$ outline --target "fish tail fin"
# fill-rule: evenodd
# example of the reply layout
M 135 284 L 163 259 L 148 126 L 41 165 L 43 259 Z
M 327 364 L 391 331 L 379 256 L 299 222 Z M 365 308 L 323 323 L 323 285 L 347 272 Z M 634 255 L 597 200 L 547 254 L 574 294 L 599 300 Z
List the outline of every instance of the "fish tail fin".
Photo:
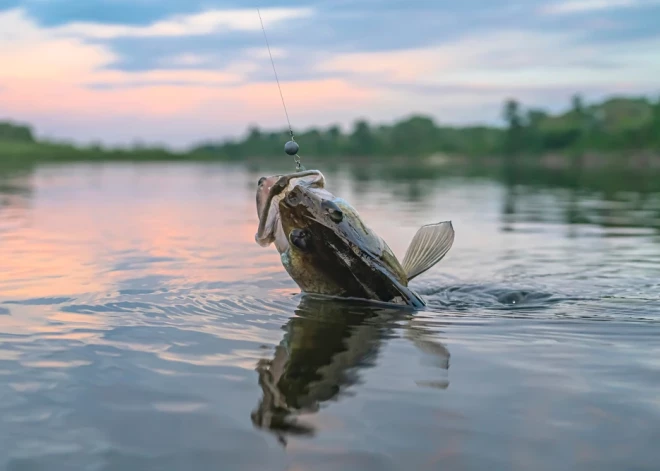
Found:
M 454 239 L 454 230 L 451 221 L 447 221 L 434 224 L 424 225 L 417 232 L 413 238 L 407 250 L 402 262 L 402 266 L 407 276 L 409 281 L 431 268 L 436 264 L 445 256 L 452 246 Z

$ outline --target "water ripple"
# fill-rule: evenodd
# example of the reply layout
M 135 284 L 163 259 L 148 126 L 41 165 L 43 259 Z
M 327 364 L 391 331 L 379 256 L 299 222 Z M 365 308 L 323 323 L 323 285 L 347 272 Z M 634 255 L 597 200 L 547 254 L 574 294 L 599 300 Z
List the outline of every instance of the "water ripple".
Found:
M 412 284 L 428 301 L 427 308 L 415 312 L 384 306 L 300 296 L 273 249 L 255 245 L 254 174 L 235 167 L 154 165 L 38 168 L 31 177 L 12 180 L 12 196 L 0 210 L 0 398 L 0 468 L 15 471 L 27 469 L 161 470 L 242 469 L 536 469 L 653 469 L 660 457 L 654 444 L 660 439 L 660 404 L 656 393 L 659 374 L 660 260 L 657 213 L 660 196 L 615 195 L 503 184 L 494 181 L 456 179 L 387 183 L 377 179 L 356 186 L 340 172 L 329 179 L 399 255 L 403 254 L 419 225 L 452 218 L 458 235 L 447 258 Z M 15 188 L 33 184 L 35 188 L 16 193 Z

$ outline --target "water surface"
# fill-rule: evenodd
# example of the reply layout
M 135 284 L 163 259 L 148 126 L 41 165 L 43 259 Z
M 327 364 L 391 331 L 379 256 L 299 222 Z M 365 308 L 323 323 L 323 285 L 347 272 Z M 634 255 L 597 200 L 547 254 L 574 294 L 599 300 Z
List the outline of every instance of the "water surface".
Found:
M 401 258 L 419 225 L 452 219 L 457 239 L 447 258 L 412 284 L 427 299 L 428 307 L 413 314 L 401 310 L 304 298 L 281 266 L 276 250 L 256 245 L 255 184 L 268 170 L 209 164 L 109 164 L 39 167 L 0 175 L 0 469 L 15 470 L 388 470 L 393 469 L 658 470 L 660 452 L 660 194 L 636 189 L 612 192 L 458 176 L 417 179 L 387 179 L 340 168 L 326 172 L 330 190 L 349 200 Z

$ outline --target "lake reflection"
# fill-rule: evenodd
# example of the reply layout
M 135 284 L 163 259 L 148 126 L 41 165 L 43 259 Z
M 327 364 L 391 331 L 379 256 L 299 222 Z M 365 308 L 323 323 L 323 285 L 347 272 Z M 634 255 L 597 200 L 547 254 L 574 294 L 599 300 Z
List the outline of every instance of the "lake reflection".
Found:
M 389 337 L 395 335 L 394 329 L 400 326 L 420 351 L 434 354 L 442 369 L 448 369 L 449 352 L 441 343 L 425 337 L 424 329 L 415 323 L 409 312 L 401 309 L 378 307 L 365 303 L 345 302 L 305 296 L 296 310 L 296 316 L 286 323 L 284 339 L 276 348 L 273 359 L 259 361 L 257 368 L 263 398 L 251 417 L 256 426 L 274 430 L 282 443 L 286 444 L 285 435 L 289 433 L 307 435 L 313 435 L 315 427 L 300 423 L 290 416 L 299 412 L 310 413 L 317 412 L 322 403 L 336 399 L 349 387 L 357 383 L 362 369 L 375 366 L 381 344 Z M 441 377 L 433 381 L 418 382 L 418 384 L 445 389 L 449 383 Z
M 342 163 L 324 169 L 330 190 L 352 202 L 370 226 L 383 236 L 399 258 L 421 224 L 451 219 L 456 230 L 455 245 L 441 263 L 412 283 L 429 304 L 419 312 L 302 296 L 281 265 L 276 249 L 259 247 L 253 240 L 257 225 L 254 195 L 257 178 L 281 169 L 248 169 L 235 165 L 170 163 L 45 166 L 0 171 L 0 444 L 0 469 L 97 470 L 267 470 L 511 469 L 656 470 L 660 459 L 660 404 L 657 393 L 660 364 L 660 193 L 651 175 L 638 180 L 570 174 L 503 173 L 464 175 L 452 169 L 364 167 L 358 174 Z

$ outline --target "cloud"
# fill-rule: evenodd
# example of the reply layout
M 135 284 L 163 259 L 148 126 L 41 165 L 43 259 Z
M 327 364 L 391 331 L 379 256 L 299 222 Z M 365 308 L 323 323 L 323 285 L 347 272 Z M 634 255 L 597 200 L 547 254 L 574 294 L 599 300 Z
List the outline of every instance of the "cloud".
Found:
M 159 83 L 147 84 L 143 87 L 99 89 L 58 86 L 51 89 L 28 87 L 14 87 L 7 98 L 0 95 L 3 111 L 22 119 L 26 116 L 38 116 L 38 131 L 45 136 L 74 136 L 80 142 L 101 141 L 115 143 L 126 143 L 139 139 L 149 142 L 160 142 L 177 147 L 185 147 L 194 143 L 243 133 L 249 124 L 257 124 L 261 127 L 283 128 L 286 122 L 276 84 L 245 84 L 232 87 L 213 87 L 203 84 L 187 83 L 178 85 Z M 377 94 L 374 90 L 353 85 L 337 80 L 297 82 L 294 87 L 285 87 L 284 91 L 290 117 L 296 129 L 318 119 L 320 110 L 329 123 L 346 110 L 368 109 Z
M 136 70 L 151 70 L 155 68 L 170 70 L 194 69 L 196 68 L 208 70 L 216 69 L 220 66 L 229 63 L 228 59 L 233 58 L 231 68 L 236 71 L 240 71 L 245 75 L 253 73 L 259 69 L 258 63 L 266 64 L 266 60 L 270 66 L 268 51 L 265 47 L 263 48 L 246 48 L 228 58 L 226 54 L 214 53 L 185 53 L 170 55 L 156 56 L 149 63 L 149 67 L 140 67 Z M 280 49 L 272 49 L 272 55 L 274 59 L 284 59 L 288 57 L 287 51 Z M 123 70 L 127 70 L 125 61 L 122 67 L 118 67 Z M 120 64 L 114 63 L 113 65 L 116 67 Z
M 22 7 L 30 17 L 35 19 L 40 26 L 51 27 L 80 22 L 85 23 L 145 26 L 163 20 L 178 16 L 193 15 L 197 13 L 209 10 L 246 9 L 252 6 L 255 10 L 258 5 L 263 9 L 270 8 L 287 8 L 308 7 L 310 2 L 303 0 L 268 0 L 260 5 L 255 3 L 249 4 L 236 0 L 113 0 L 109 1 L 95 0 L 52 0 L 48 1 L 40 0 L 0 0 L 0 11 L 11 8 Z
M 216 70 L 200 67 L 208 64 L 214 58 L 196 54 L 183 54 L 167 58 L 168 67 L 159 68 L 155 63 L 148 70 L 129 71 L 111 67 L 122 59 L 104 43 L 88 42 L 74 35 L 63 35 L 61 28 L 49 29 L 39 28 L 21 9 L 0 13 L 0 61 L 11 66 L 0 69 L 0 85 L 8 86 L 31 82 L 47 84 L 51 87 L 58 83 L 74 86 L 82 86 L 101 82 L 107 85 L 138 84 L 204 83 L 208 86 L 245 83 L 247 74 L 255 71 L 255 57 L 264 62 L 265 48 L 247 49 L 233 59 L 216 63 Z M 286 52 L 276 48 L 272 51 L 275 57 L 284 57 Z
M 240 9 L 235 10 L 209 10 L 198 13 L 185 15 L 179 15 L 144 26 L 82 22 L 71 23 L 51 29 L 53 33 L 60 35 L 99 39 L 109 39 L 125 37 L 173 37 L 207 35 L 219 31 L 257 31 L 262 29 L 253 9 Z M 263 20 L 273 26 L 282 21 L 309 17 L 313 14 L 313 10 L 306 8 L 291 9 L 283 8 L 269 8 L 260 13 Z
M 581 92 L 591 96 L 601 96 L 605 91 L 618 92 L 651 92 L 658 88 L 655 77 L 660 76 L 660 59 L 654 51 L 660 50 L 660 38 L 611 43 L 600 47 L 581 42 L 579 34 L 530 32 L 522 30 L 470 35 L 436 46 L 400 51 L 339 54 L 322 61 L 318 66 L 321 71 L 329 73 L 343 72 L 347 81 L 380 90 L 382 95 L 391 97 L 388 103 L 374 104 L 369 110 L 372 116 L 394 116 L 396 111 L 406 113 L 405 108 L 427 113 L 451 122 L 470 121 L 491 121 L 499 118 L 497 111 L 505 98 L 516 97 L 528 104 L 556 109 L 557 103 L 566 104 L 573 93 Z
M 552 3 L 541 7 L 540 10 L 543 14 L 554 15 L 559 15 L 594 12 L 608 10 L 643 7 L 660 4 L 659 0 L 570 0 L 562 2 Z
M 211 59 L 207 56 L 200 54 L 188 53 L 190 54 L 182 54 L 164 58 L 160 59 L 160 61 L 163 66 L 176 68 L 183 67 L 190 67 L 201 66 L 209 63 Z
M 73 136 L 83 142 L 97 139 L 109 142 L 130 142 L 137 138 L 176 145 L 189 144 L 211 137 L 217 138 L 224 133 L 240 133 L 251 122 L 280 127 L 284 121 L 279 94 L 273 80 L 249 83 L 244 76 L 253 70 L 254 65 L 249 58 L 264 55 L 261 50 L 248 50 L 244 59 L 225 63 L 221 70 L 187 69 L 156 69 L 134 72 L 109 68 L 118 57 L 105 45 L 53 34 L 49 29 L 40 28 L 21 11 L 0 13 L 0 29 L 4 37 L 0 44 L 0 63 L 13 64 L 0 70 L 0 107 L 4 115 L 34 123 L 41 134 L 53 136 Z M 282 83 L 292 119 L 303 121 L 322 110 L 330 115 L 336 110 L 368 105 L 375 93 L 367 87 L 352 85 L 342 80 L 326 78 L 322 80 L 299 80 L 294 83 Z M 190 63 L 200 58 L 183 58 Z
M 401 50 L 420 47 L 450 39 L 464 32 L 466 24 L 481 31 L 491 30 L 501 26 L 501 21 L 493 22 L 493 9 L 487 5 L 475 10 L 465 11 L 462 4 L 439 14 L 433 3 L 424 1 L 412 3 L 390 0 L 384 0 L 375 6 L 366 0 L 357 0 L 351 3 L 336 1 L 327 1 L 314 3 L 312 15 L 302 18 L 295 18 L 274 22 L 264 18 L 271 48 L 287 53 L 286 60 L 276 56 L 279 74 L 294 77 L 298 74 L 309 75 L 310 63 L 336 52 Z M 142 70 L 166 66 L 167 58 L 202 53 L 208 60 L 203 63 L 205 67 L 214 68 L 228 60 L 246 56 L 249 50 L 260 50 L 264 60 L 257 62 L 265 66 L 259 73 L 262 77 L 269 73 L 270 64 L 267 58 L 264 40 L 256 11 L 252 11 L 252 24 L 258 29 L 226 31 L 219 30 L 205 35 L 171 36 L 124 36 L 103 40 L 120 57 L 113 67 L 128 70 Z
M 113 60 L 115 56 L 108 50 L 102 47 L 83 44 L 80 40 L 71 38 L 55 38 L 46 31 L 40 29 L 19 10 L 14 10 L 0 14 L 0 63 L 12 65 L 0 68 L 0 79 L 4 82 L 36 80 L 46 82 L 75 82 L 77 78 Z
M 644 93 L 658 88 L 654 77 L 660 76 L 660 41 L 649 1 L 635 0 L 551 2 L 535 0 L 502 6 L 481 0 L 439 5 L 437 1 L 373 0 L 321 0 L 300 9 L 303 0 L 278 1 L 279 7 L 261 10 L 294 129 L 338 123 L 347 125 L 360 116 L 383 123 L 413 112 L 424 112 L 448 123 L 499 121 L 501 102 L 512 95 L 528 105 L 556 108 L 578 91 L 594 96 L 608 92 Z M 0 69 L 0 107 L 5 115 L 33 123 L 38 131 L 53 136 L 71 136 L 81 141 L 129 142 L 136 138 L 180 146 L 242 132 L 249 124 L 283 129 L 285 117 L 255 9 L 218 9 L 212 0 L 190 2 L 143 0 L 131 5 L 122 0 L 109 3 L 60 0 L 61 9 L 52 9 L 49 2 L 29 1 L 26 8 L 0 12 L 0 63 L 12 65 Z M 48 22 L 33 12 L 50 8 Z M 586 16 L 576 14 L 589 8 L 599 13 Z
M 419 84 L 462 84 L 466 86 L 483 86 L 503 85 L 519 87 L 579 83 L 606 83 L 621 79 L 640 82 L 649 81 L 660 66 L 660 57 L 653 58 L 651 52 L 660 48 L 660 38 L 655 38 L 606 44 L 599 47 L 581 41 L 581 35 L 576 33 L 549 33 L 520 30 L 470 35 L 436 46 L 401 51 L 342 54 L 335 55 L 319 63 L 319 70 L 325 72 L 340 72 L 367 80 L 392 82 L 415 81 Z M 609 70 L 607 74 L 603 74 L 603 69 Z M 637 59 L 642 54 L 645 60 Z

